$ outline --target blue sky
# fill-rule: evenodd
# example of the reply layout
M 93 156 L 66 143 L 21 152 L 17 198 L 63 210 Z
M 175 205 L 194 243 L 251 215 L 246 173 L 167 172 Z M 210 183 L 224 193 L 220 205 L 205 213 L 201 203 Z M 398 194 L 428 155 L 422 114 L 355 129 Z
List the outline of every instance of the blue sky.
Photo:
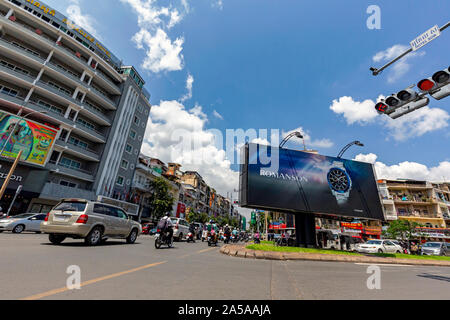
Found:
M 209 164 L 191 164 L 182 156 L 174 159 L 175 144 L 169 141 L 172 130 L 181 128 L 207 139 L 207 129 L 279 129 L 285 132 L 301 128 L 307 133 L 307 146 L 327 155 L 336 155 L 343 146 L 357 138 L 366 144 L 365 148 L 352 148 L 345 156 L 375 163 L 380 177 L 450 180 L 450 115 L 449 98 L 439 101 L 432 99 L 429 106 L 395 122 L 373 113 L 373 105 L 379 96 L 397 92 L 449 66 L 450 30 L 445 30 L 439 38 L 377 77 L 373 77 L 368 67 L 384 65 L 384 60 L 374 61 L 375 56 L 388 58 L 390 54 L 401 51 L 413 39 L 435 25 L 443 26 L 449 19 L 450 1 L 421 2 L 417 1 L 366 1 L 358 0 L 338 1 L 248 0 L 178 0 L 168 1 L 146 0 L 46 0 L 47 4 L 64 13 L 70 13 L 71 18 L 98 36 L 109 49 L 127 64 L 136 66 L 146 81 L 146 86 L 152 95 L 151 102 L 154 106 L 148 128 L 143 152 L 165 160 L 186 162 L 185 168 L 198 169 L 210 183 L 224 193 L 237 187 L 236 166 L 230 165 L 219 148 L 208 149 L 207 144 L 201 148 L 213 161 Z M 366 22 L 370 15 L 366 11 L 370 4 L 381 8 L 381 30 L 368 30 Z M 192 90 L 186 86 L 188 75 L 193 79 Z M 299 148 L 294 142 L 290 147 Z

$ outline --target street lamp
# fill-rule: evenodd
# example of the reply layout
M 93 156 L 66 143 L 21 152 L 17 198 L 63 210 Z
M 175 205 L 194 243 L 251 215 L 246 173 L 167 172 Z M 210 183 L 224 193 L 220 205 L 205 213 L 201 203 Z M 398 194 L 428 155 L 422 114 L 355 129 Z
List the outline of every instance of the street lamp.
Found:
M 343 148 L 339 154 L 337 158 L 340 159 L 341 159 L 344 154 L 351 146 L 355 145 L 360 147 L 364 147 L 364 144 L 359 141 L 354 141 L 350 143 Z
M 20 117 L 20 120 L 15 124 L 13 129 L 10 133 L 8 138 L 5 142 L 1 150 L 0 155 L 1 156 L 3 156 L 3 153 L 6 147 L 6 146 L 12 137 L 12 136 L 16 130 L 18 125 L 29 116 L 36 113 L 45 114 L 49 113 L 47 112 L 49 111 L 34 111 L 22 117 Z
M 306 147 L 304 137 L 300 132 L 296 131 L 297 132 L 294 132 L 285 137 L 282 142 L 281 142 L 279 147 L 280 149 L 284 147 L 284 146 L 291 138 L 296 137 L 300 139 L 303 139 L 304 149 L 305 151 L 306 149 Z

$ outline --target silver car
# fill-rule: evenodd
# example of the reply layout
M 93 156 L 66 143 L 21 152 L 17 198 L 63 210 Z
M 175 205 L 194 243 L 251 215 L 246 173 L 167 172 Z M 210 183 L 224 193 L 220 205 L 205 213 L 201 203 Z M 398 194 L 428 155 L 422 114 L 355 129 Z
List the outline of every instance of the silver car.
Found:
M 182 241 L 184 236 L 188 235 L 189 231 L 189 227 L 190 225 L 185 219 L 179 218 L 171 218 L 174 228 L 173 238 L 177 241 Z
M 113 238 L 126 239 L 127 243 L 131 244 L 135 242 L 138 236 L 142 231 L 141 224 L 131 219 L 121 208 L 107 204 L 99 202 L 80 199 L 67 199 L 60 202 L 47 216 L 41 226 L 41 231 L 45 233 L 49 234 L 49 241 L 54 244 L 59 244 L 67 238 L 84 239 L 86 244 L 92 246 L 97 245 L 108 238 Z
M 421 251 L 421 255 L 427 255 L 446 256 L 450 256 L 450 243 L 438 242 L 427 242 L 422 246 Z
M 0 220 L 0 232 L 7 231 L 11 231 L 15 233 L 19 234 L 25 231 L 40 233 L 41 232 L 40 228 L 41 222 L 43 222 L 46 216 L 46 214 L 27 213 L 19 215 L 5 218 Z

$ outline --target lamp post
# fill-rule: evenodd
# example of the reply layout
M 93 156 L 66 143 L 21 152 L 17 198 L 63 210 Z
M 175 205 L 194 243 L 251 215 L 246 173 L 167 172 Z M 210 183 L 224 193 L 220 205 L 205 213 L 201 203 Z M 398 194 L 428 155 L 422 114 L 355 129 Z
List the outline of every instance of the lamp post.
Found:
M 348 149 L 354 145 L 361 147 L 364 147 L 364 144 L 359 141 L 353 141 L 345 146 L 338 155 L 337 158 L 340 159 L 341 159 L 344 154 Z
M 10 133 L 7 139 L 2 147 L 0 154 L 0 156 L 3 156 L 3 153 L 6 147 L 6 146 L 12 137 L 12 136 L 16 130 L 18 125 L 29 116 L 36 113 L 45 114 L 48 112 L 46 111 L 34 111 L 22 117 L 20 117 L 19 121 L 15 124 L 13 129 Z
M 306 147 L 304 137 L 300 132 L 296 131 L 297 132 L 294 132 L 285 137 L 282 142 L 281 142 L 279 147 L 280 149 L 284 147 L 284 146 L 291 138 L 296 137 L 300 139 L 303 139 L 304 150 L 306 151 Z

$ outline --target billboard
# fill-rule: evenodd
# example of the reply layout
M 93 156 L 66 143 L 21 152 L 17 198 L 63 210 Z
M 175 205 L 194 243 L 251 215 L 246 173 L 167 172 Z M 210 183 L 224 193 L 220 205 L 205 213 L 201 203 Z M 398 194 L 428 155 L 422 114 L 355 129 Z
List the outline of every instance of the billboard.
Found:
M 44 166 L 50 151 L 51 151 L 58 132 L 57 129 L 47 127 L 28 120 L 22 120 L 18 117 L 0 111 L 0 150 L 4 149 L 2 156 L 12 158 L 16 158 L 20 151 L 23 151 L 21 160 L 27 163 L 37 165 Z M 13 133 L 10 139 L 7 138 Z
M 366 163 L 347 160 L 304 152 L 258 145 L 254 144 L 247 144 L 243 150 L 243 161 L 241 166 L 240 179 L 241 188 L 240 199 L 242 207 L 253 208 L 285 212 L 327 214 L 346 217 L 363 218 L 377 220 L 384 220 L 384 214 L 377 186 L 373 165 Z

